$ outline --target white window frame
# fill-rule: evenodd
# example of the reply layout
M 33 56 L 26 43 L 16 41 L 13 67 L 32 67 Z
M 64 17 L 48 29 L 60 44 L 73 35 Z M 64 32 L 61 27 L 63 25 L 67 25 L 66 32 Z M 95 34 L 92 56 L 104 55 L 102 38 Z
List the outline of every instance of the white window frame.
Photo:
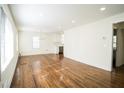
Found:
M 64 34 L 61 34 L 61 43 L 64 44 Z
M 1 20 L 2 18 L 1 28 L 2 29 L 0 29 L 2 33 L 0 34 L 2 34 L 1 37 L 2 38 L 1 42 L 2 40 L 1 45 L 2 43 L 1 48 L 2 51 L 1 54 L 2 52 L 1 57 L 2 55 L 1 64 L 1 68 L 2 72 L 3 72 L 11 61 L 14 55 L 14 38 L 13 34 L 14 36 L 12 25 L 10 21 L 6 15 L 5 14 L 3 10 L 2 9 L 1 7 L 2 12 L 2 16 Z
M 1 53 L 1 71 L 3 71 L 3 66 L 5 65 L 3 65 L 5 61 L 5 43 L 4 45 L 5 39 L 4 35 L 5 31 L 5 15 L 2 9 L 3 8 L 0 8 L 1 14 L 1 18 L 0 23 L 1 21 L 0 26 L 0 31 L 1 37 L 0 35 L 1 40 L 0 38 L 1 42 L 0 41 L 1 45 L 1 49 L 0 47 Z

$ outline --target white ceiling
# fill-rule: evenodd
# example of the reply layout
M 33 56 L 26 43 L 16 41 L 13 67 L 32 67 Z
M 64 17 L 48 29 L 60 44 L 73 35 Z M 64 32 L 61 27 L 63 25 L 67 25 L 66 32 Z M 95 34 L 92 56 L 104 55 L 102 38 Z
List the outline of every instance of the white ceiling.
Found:
M 117 5 L 119 4 L 113 5 L 108 4 L 106 5 L 98 4 L 94 5 L 86 4 L 88 5 L 80 4 L 61 4 L 37 5 L 25 5 L 17 4 L 16 4 L 9 5 L 9 6 L 12 12 L 17 25 L 19 30 L 22 31 L 35 31 L 52 32 L 61 31 L 74 27 L 81 25 L 88 24 L 88 23 L 96 21 L 104 18 L 118 14 L 124 12 L 124 5 Z M 100 11 L 101 6 L 102 7 L 106 7 L 106 10 L 104 11 Z M 73 24 L 72 22 L 73 19 Z

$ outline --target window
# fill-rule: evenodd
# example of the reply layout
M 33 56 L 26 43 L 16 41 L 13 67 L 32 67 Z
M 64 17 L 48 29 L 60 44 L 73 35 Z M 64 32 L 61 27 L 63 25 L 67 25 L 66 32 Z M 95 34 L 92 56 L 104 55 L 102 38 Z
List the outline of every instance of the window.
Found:
M 1 32 L 2 28 L 1 29 L 2 21 L 2 11 L 0 7 L 0 73 L 1 71 L 1 62 L 3 61 L 3 57 L 2 59 L 3 55 L 2 51 L 3 53 L 2 49 L 3 51 L 2 47 L 3 49 L 2 40 L 2 30 Z M 1 77 L 0 75 L 0 79 L 1 81 Z M 1 56 L 1 54 L 2 54 L 2 55 Z
M 8 64 L 11 60 L 12 59 L 14 50 L 13 49 L 13 31 L 12 26 L 8 18 L 6 16 L 5 21 L 5 64 Z
M 33 47 L 34 49 L 38 49 L 40 46 L 40 40 L 38 36 L 34 36 L 36 37 L 33 37 Z
M 14 48 L 13 43 L 13 31 L 12 26 L 9 20 L 5 14 L 4 13 L 2 9 L 1 10 L 1 20 L 2 20 L 0 24 L 0 29 L 1 27 L 0 31 L 1 29 L 1 68 L 3 72 L 11 60 L 14 54 L 13 55 L 14 51 L 14 50 L 13 46 Z
M 64 43 L 64 34 L 61 35 L 61 41 L 63 45 Z
M 117 36 L 115 34 L 113 37 L 113 47 L 115 50 L 117 45 L 116 44 L 117 40 Z

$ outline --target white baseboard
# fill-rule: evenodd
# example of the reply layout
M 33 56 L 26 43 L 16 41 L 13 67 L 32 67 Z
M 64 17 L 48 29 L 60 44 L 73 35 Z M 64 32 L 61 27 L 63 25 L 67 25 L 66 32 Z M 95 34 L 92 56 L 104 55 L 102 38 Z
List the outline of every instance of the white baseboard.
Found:
M 45 54 L 56 54 L 56 52 L 53 52 L 47 51 L 45 52 L 22 52 L 20 53 L 22 57 L 23 56 L 27 56 L 32 55 Z

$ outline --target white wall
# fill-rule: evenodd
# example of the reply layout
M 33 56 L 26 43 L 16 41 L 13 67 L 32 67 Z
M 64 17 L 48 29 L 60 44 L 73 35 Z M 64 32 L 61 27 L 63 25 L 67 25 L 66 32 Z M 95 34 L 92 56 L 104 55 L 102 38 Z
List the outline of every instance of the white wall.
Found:
M 16 42 L 18 42 L 17 38 L 18 40 L 18 32 L 16 28 L 16 26 L 13 19 L 10 11 L 8 6 L 6 5 L 4 5 L 2 6 L 4 11 L 6 15 L 9 19 L 12 25 L 13 29 L 13 33 L 14 39 L 13 38 L 14 44 L 14 55 L 11 61 L 7 66 L 5 70 L 1 73 L 2 75 L 2 82 L 1 80 L 2 87 L 10 87 L 11 82 L 12 80 L 16 65 L 18 57 L 18 47 L 17 49 L 18 43 Z
M 56 42 L 60 42 L 60 38 L 61 40 L 60 34 L 56 33 L 48 33 L 40 32 L 30 31 L 32 32 L 26 31 L 20 31 L 19 34 L 19 48 L 21 55 L 31 55 L 40 54 L 55 53 L 57 52 L 57 47 L 55 43 Z M 40 38 L 40 48 L 38 49 L 33 49 L 32 44 L 32 38 L 35 36 L 39 36 Z
M 120 22 L 120 21 L 124 21 L 124 13 L 122 14 L 121 14 L 104 19 L 96 22 L 85 25 L 84 25 L 74 28 L 64 31 L 65 38 L 64 43 L 64 55 L 67 57 L 81 62 L 84 63 L 100 68 L 110 71 L 112 70 L 112 40 L 113 28 L 112 30 L 113 23 Z

